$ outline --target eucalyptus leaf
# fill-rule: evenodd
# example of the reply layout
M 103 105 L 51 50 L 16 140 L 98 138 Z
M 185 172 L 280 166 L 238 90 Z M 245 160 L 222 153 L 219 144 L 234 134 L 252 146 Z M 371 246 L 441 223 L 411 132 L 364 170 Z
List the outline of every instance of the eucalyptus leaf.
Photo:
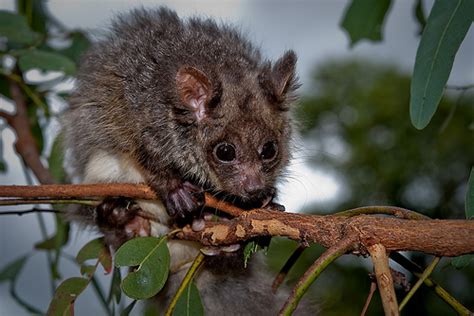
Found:
M 469 255 L 465 255 L 453 258 L 451 261 L 451 264 L 457 269 L 462 269 L 470 265 L 471 262 L 474 261 L 474 255 L 472 254 L 467 254 Z
M 121 299 L 121 294 L 122 292 L 120 287 L 121 279 L 121 273 L 120 268 L 114 267 L 113 271 L 112 280 L 110 286 L 109 295 L 107 301 L 109 303 L 113 301 L 115 298 L 115 303 L 119 303 Z
M 10 84 L 9 80 L 5 77 L 4 76 L 0 76 L 0 94 L 4 97 L 8 99 L 13 99 L 11 98 L 10 89 Z
M 67 279 L 60 284 L 56 290 L 53 298 L 49 305 L 48 310 L 46 314 L 48 316 L 63 316 L 67 312 L 73 308 L 73 302 L 77 299 L 78 295 L 82 293 L 89 283 L 89 280 L 84 278 L 78 277 L 72 277 L 74 278 Z
M 4 10 L 0 10 L 0 37 L 6 37 L 8 41 L 19 44 L 31 45 L 37 42 L 41 37 L 40 35 L 32 31 L 28 25 L 26 17 L 17 14 L 9 11 Z
M 382 38 L 382 31 L 385 18 L 390 7 L 391 1 L 389 0 L 353 0 L 347 9 L 340 26 L 348 33 L 351 41 L 350 46 L 353 46 L 362 39 L 367 39 L 373 41 L 380 41 Z
M 204 315 L 204 310 L 197 286 L 191 281 L 182 294 L 179 298 L 172 316 L 199 316 Z
M 64 158 L 63 145 L 62 140 L 63 142 L 62 134 L 59 134 L 55 139 L 53 143 L 51 151 L 48 159 L 48 163 L 49 169 L 53 177 L 57 183 L 66 183 L 66 173 L 63 164 Z
M 76 257 L 77 262 L 82 265 L 85 261 L 93 259 L 98 259 L 101 264 L 106 272 L 109 273 L 112 268 L 112 260 L 109 249 L 105 244 L 102 237 L 91 241 L 81 248 Z
M 125 277 L 122 282 L 122 289 L 126 295 L 134 299 L 144 299 L 149 298 L 157 294 L 163 287 L 167 279 L 169 271 L 170 257 L 168 248 L 166 242 L 166 237 L 157 238 L 155 237 L 139 237 L 131 240 L 122 245 L 118 250 L 115 256 L 115 266 L 120 267 L 127 266 L 136 268 Z
M 60 51 L 64 55 L 68 57 L 72 60 L 77 64 L 79 64 L 81 58 L 85 51 L 90 47 L 91 43 L 87 36 L 83 32 L 75 31 L 70 34 L 72 41 L 72 45 Z
M 18 275 L 21 271 L 24 265 L 29 257 L 25 255 L 21 257 L 10 263 L 1 270 L 0 271 L 0 283 L 7 281 L 11 281 L 15 280 Z
M 34 245 L 35 249 L 44 250 L 54 250 L 58 251 L 60 247 L 66 245 L 69 239 L 69 231 L 70 229 L 69 224 L 64 221 L 61 216 L 57 215 L 55 218 L 56 222 L 56 234 L 49 238 Z
M 7 165 L 5 159 L 4 161 L 3 150 L 3 138 L 0 137 L 0 173 L 5 172 L 7 169 Z M 0 132 L 1 134 L 1 130 Z
M 258 251 L 259 247 L 258 243 L 254 241 L 253 241 L 246 243 L 244 250 L 244 266 L 246 269 L 248 261 L 251 257 L 252 255 Z
M 416 0 L 413 9 L 413 14 L 415 18 L 418 23 L 419 27 L 419 34 L 423 34 L 422 33 L 426 24 L 426 19 L 423 7 L 423 0 Z
M 135 306 L 137 302 L 137 300 L 133 300 L 120 314 L 120 316 L 128 316 L 130 314 L 132 310 Z
M 91 278 L 94 274 L 96 270 L 97 266 L 95 265 L 89 265 L 83 264 L 82 266 L 81 264 L 80 271 L 81 275 L 82 275 L 88 278 Z
M 474 167 L 472 168 L 471 169 L 470 176 L 468 181 L 466 197 L 465 208 L 466 218 L 469 219 L 474 219 Z
M 29 119 L 31 131 L 37 143 L 39 151 L 42 152 L 44 147 L 44 140 L 43 131 L 41 126 L 39 122 L 38 108 L 34 106 L 29 106 L 27 109 L 27 114 Z
M 474 1 L 470 0 L 436 0 L 426 23 L 417 52 L 411 85 L 410 108 L 410 114 L 412 125 L 418 129 L 422 129 L 427 126 L 436 111 L 440 101 L 454 61 L 455 56 L 473 20 L 474 14 Z
M 21 70 L 25 72 L 32 69 L 39 69 L 45 71 L 61 71 L 68 75 L 72 75 L 75 73 L 76 69 L 75 63 L 67 57 L 58 53 L 52 52 L 36 49 L 32 49 L 28 50 L 23 50 L 18 52 L 19 55 L 18 64 Z

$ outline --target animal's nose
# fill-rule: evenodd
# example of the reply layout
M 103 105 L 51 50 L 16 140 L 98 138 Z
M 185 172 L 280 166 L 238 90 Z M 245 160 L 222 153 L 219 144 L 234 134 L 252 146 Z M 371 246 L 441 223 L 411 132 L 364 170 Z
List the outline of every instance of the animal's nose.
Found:
M 255 196 L 259 194 L 265 188 L 263 180 L 259 176 L 255 175 L 248 175 L 244 177 L 242 181 L 242 185 L 245 192 L 246 193 L 250 196 Z

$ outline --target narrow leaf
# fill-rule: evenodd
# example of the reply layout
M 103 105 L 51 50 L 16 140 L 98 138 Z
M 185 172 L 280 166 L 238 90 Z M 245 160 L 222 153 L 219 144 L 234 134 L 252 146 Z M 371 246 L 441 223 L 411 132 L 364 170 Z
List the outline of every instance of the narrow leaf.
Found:
M 5 37 L 9 41 L 20 44 L 31 45 L 40 39 L 40 35 L 32 31 L 29 27 L 27 21 L 25 17 L 5 10 L 0 10 L 0 37 Z
M 113 272 L 113 274 L 108 297 L 107 300 L 108 303 L 112 302 L 114 299 L 117 304 L 120 302 L 122 292 L 120 287 L 121 281 L 121 273 L 120 268 L 114 267 Z
M 176 307 L 173 313 L 174 316 L 197 316 L 204 315 L 204 310 L 198 290 L 195 284 L 191 282 L 182 294 L 178 300 Z
M 134 299 L 142 299 L 149 298 L 157 294 L 163 287 L 168 277 L 170 260 L 169 251 L 167 246 L 165 237 L 160 238 L 152 237 L 139 237 L 129 241 L 120 247 L 115 256 L 115 265 L 118 267 L 126 266 L 137 267 L 134 271 L 128 274 L 122 281 L 122 289 L 126 295 Z
M 75 73 L 76 69 L 74 62 L 67 57 L 63 55 L 57 53 L 39 50 L 37 49 L 32 49 L 30 50 L 23 50 L 19 52 L 20 56 L 18 62 L 20 69 L 25 72 L 31 69 L 39 69 L 45 71 L 62 71 L 67 75 L 71 75 Z
M 419 26 L 419 34 L 423 34 L 422 33 L 426 24 L 426 20 L 424 11 L 423 6 L 423 0 L 416 0 L 413 9 L 413 14 L 417 21 Z
M 63 166 L 64 156 L 62 142 L 63 141 L 62 134 L 58 134 L 53 143 L 51 151 L 49 156 L 48 163 L 49 169 L 54 179 L 59 183 L 65 183 L 66 177 L 66 173 Z
M 471 170 L 470 176 L 468 181 L 466 197 L 465 208 L 466 218 L 469 219 L 474 219 L 474 166 Z
M 353 46 L 359 41 L 363 39 L 367 39 L 373 41 L 380 41 L 382 38 L 382 31 L 385 18 L 390 7 L 391 1 L 389 0 L 353 0 L 346 11 L 340 26 L 348 33 L 351 41 L 350 45 Z
M 434 114 L 442 97 L 443 91 L 451 71 L 455 56 L 473 20 L 474 10 L 474 1 L 470 0 L 437 0 L 433 6 L 425 28 L 417 51 L 411 86 L 410 109 L 410 115 L 412 123 L 417 129 L 422 129 L 427 126 Z
M 136 304 L 137 302 L 137 300 L 133 300 L 120 314 L 120 316 L 128 316 Z
M 48 308 L 46 316 L 62 316 L 71 309 L 73 308 L 72 304 L 88 285 L 89 281 L 88 279 L 77 277 L 72 277 L 74 278 L 67 279 L 59 285 L 55 292 L 54 296 Z
M 3 150 L 3 138 L 0 138 L 0 173 L 2 173 L 6 172 L 7 168 L 7 165 L 5 159 L 4 161 Z M 0 132 L 1 134 L 1 130 Z
M 21 271 L 24 265 L 29 257 L 25 255 L 21 257 L 10 263 L 6 266 L 0 271 L 0 283 L 7 281 L 13 281 L 18 275 Z

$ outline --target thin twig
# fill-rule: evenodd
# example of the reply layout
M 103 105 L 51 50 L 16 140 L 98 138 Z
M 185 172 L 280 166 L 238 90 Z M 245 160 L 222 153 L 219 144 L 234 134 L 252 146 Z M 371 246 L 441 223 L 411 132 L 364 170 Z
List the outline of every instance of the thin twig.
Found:
M 386 316 L 395 316 L 399 315 L 397 300 L 395 292 L 394 285 L 389 265 L 389 262 L 385 247 L 381 244 L 376 243 L 374 245 L 367 247 L 373 262 L 375 273 L 376 278 L 383 306 L 384 311 Z
M 446 85 L 446 87 L 444 88 L 451 90 L 468 90 L 474 88 L 474 84 L 471 84 L 467 85 Z
M 427 267 L 415 284 L 410 290 L 399 305 L 399 310 L 400 312 L 412 297 L 414 294 L 420 287 L 431 274 L 439 262 L 441 258 L 439 257 L 435 257 L 431 264 Z
M 314 281 L 325 269 L 329 264 L 342 255 L 351 250 L 354 246 L 355 238 L 348 236 L 348 238 L 342 240 L 325 251 L 308 269 L 299 280 L 293 289 L 290 295 L 278 315 L 291 315 L 296 308 L 299 302 L 309 287 Z
M 366 313 L 373 297 L 373 295 L 377 289 L 377 284 L 375 280 L 372 280 L 368 295 L 364 306 L 362 311 L 361 312 L 361 316 L 365 316 Z
M 32 170 L 39 182 L 43 184 L 49 184 L 54 183 L 54 179 L 48 169 L 43 164 L 40 158 L 40 154 L 37 143 L 32 134 L 27 113 L 27 104 L 23 94 L 18 83 L 10 80 L 10 93 L 16 105 L 16 114 L 11 117 L 7 122 L 14 130 L 17 136 L 17 140 L 14 147 L 23 160 L 28 168 Z
M 336 216 L 344 216 L 351 217 L 366 214 L 366 215 L 373 214 L 382 214 L 391 215 L 395 216 L 399 218 L 408 219 L 418 220 L 429 219 L 429 217 L 419 213 L 406 209 L 398 207 L 390 206 L 368 206 L 366 207 L 361 207 L 348 210 L 340 212 L 333 214 Z
M 283 282 L 289 271 L 300 257 L 304 251 L 304 250 L 308 248 L 306 245 L 300 245 L 299 247 L 295 249 L 291 256 L 288 259 L 276 277 L 272 285 L 272 292 L 275 293 L 281 284 Z
M 189 285 L 196 274 L 199 268 L 202 264 L 204 260 L 204 256 L 200 251 L 193 263 L 190 268 L 189 268 L 178 289 L 174 295 L 169 305 L 166 310 L 164 315 L 167 316 L 171 316 L 180 297 L 184 291 Z
M 33 208 L 33 209 L 17 211 L 0 211 L 0 216 L 5 215 L 14 215 L 21 216 L 26 214 L 35 213 L 61 213 L 61 211 L 52 209 L 43 209 Z
M 437 295 L 454 309 L 459 315 L 463 315 L 467 316 L 473 313 L 464 306 L 452 296 L 442 287 L 430 278 L 426 278 L 424 281 L 425 285 L 434 290 Z M 423 269 L 415 263 L 405 257 L 397 252 L 393 252 L 390 254 L 390 258 L 412 273 L 417 277 L 421 277 Z

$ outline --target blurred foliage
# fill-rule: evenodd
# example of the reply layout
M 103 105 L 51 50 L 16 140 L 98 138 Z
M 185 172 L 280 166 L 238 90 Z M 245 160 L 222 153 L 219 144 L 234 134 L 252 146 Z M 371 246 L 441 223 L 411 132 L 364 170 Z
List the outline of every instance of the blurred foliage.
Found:
M 317 94 L 303 99 L 298 114 L 304 136 L 310 148 L 317 148 L 312 152 L 306 151 L 314 165 L 340 177 L 348 193 L 345 199 L 338 199 L 335 209 L 345 209 L 363 205 L 390 204 L 417 210 L 436 218 L 464 218 L 464 199 L 467 180 L 474 161 L 474 113 L 472 93 L 453 93 L 454 98 L 443 98 L 432 123 L 422 132 L 413 128 L 408 119 L 410 77 L 399 73 L 395 68 L 361 61 L 329 61 L 316 71 L 313 89 Z
M 359 60 L 353 61 L 333 60 L 316 69 L 311 90 L 314 94 L 303 98 L 297 114 L 306 146 L 304 151 L 314 166 L 336 176 L 341 180 L 347 194 L 338 198 L 332 211 L 346 209 L 364 205 L 387 204 L 410 208 L 436 218 L 463 218 L 465 191 L 471 167 L 474 162 L 473 132 L 474 126 L 473 94 L 468 91 L 452 93 L 452 97 L 443 98 L 431 124 L 423 131 L 416 130 L 410 123 L 408 116 L 410 78 L 393 67 Z M 321 302 L 323 315 L 359 315 L 370 287 L 371 264 L 365 259 L 348 256 L 338 260 L 325 271 L 312 286 L 310 296 Z M 474 282 L 474 270 L 472 265 L 464 270 L 455 270 L 446 258 L 432 277 L 469 308 L 474 308 L 474 298 L 469 293 Z M 454 311 L 428 288 L 422 287 L 404 309 L 404 315 L 455 315 Z M 269 260 L 272 268 L 278 271 L 295 248 L 297 243 L 277 239 L 273 241 L 269 251 Z M 293 284 L 323 250 L 313 246 L 304 252 L 303 256 L 289 274 L 288 282 Z M 367 315 L 379 315 L 383 313 L 379 296 L 375 294 Z M 431 257 L 412 253 L 412 259 L 424 267 Z M 317 213 L 318 209 L 328 209 L 328 205 L 314 205 L 310 211 Z M 405 295 L 404 289 L 397 289 L 400 301 Z

